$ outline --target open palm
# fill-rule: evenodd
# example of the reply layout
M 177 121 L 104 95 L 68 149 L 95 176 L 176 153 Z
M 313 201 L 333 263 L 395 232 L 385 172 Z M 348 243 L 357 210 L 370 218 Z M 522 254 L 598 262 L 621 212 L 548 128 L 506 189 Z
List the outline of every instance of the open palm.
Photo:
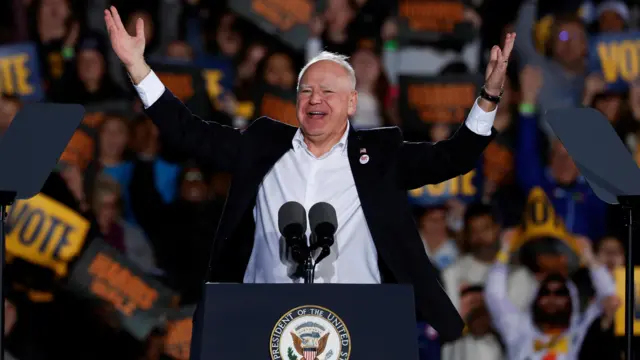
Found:
M 144 27 L 144 23 L 141 18 L 137 19 L 136 26 L 136 33 L 132 37 L 125 28 L 117 10 L 113 5 L 108 9 L 104 13 L 106 25 L 113 50 L 125 66 L 132 66 L 137 62 L 144 61 L 145 40 Z
M 516 35 L 515 33 L 507 33 L 502 50 L 499 46 L 495 46 L 491 49 L 490 58 L 485 74 L 485 88 L 488 93 L 492 95 L 496 95 L 501 92 L 505 80 L 509 57 L 514 46 Z

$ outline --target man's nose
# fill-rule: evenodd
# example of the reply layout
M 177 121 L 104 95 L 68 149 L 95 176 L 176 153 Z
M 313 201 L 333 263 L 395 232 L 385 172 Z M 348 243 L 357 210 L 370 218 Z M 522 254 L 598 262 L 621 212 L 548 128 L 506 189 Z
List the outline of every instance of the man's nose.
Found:
M 314 91 L 311 95 L 310 99 L 310 103 L 313 104 L 317 104 L 321 103 L 322 99 L 320 92 Z

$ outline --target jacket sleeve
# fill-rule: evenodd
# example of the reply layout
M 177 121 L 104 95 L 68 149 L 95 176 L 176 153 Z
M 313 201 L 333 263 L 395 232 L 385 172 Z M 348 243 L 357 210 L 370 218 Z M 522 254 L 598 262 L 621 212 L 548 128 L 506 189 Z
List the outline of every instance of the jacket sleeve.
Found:
M 194 158 L 203 164 L 211 167 L 215 170 L 231 171 L 235 165 L 241 137 L 241 131 L 212 121 L 205 121 L 195 115 L 177 98 L 162 83 L 152 70 L 139 84 L 134 86 L 145 108 L 145 112 L 158 128 L 163 144 L 179 152 Z
M 427 142 L 403 142 L 398 153 L 398 170 L 400 186 L 408 190 L 415 189 L 430 184 L 437 184 L 460 175 L 464 175 L 475 168 L 484 150 L 493 139 L 497 133 L 492 126 L 496 111 L 486 112 L 479 107 L 476 101 L 465 122 L 449 139 L 435 143 Z
M 544 174 L 544 166 L 540 158 L 540 153 L 538 143 L 538 138 L 537 117 L 520 113 L 519 120 L 516 153 L 516 177 L 519 184 L 524 190 L 529 191 L 534 187 L 542 185 Z

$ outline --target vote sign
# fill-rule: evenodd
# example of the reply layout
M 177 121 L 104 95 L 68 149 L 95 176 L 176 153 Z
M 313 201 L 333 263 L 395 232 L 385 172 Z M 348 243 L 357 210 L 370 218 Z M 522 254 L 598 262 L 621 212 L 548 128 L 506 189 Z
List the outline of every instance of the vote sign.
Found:
M 0 94 L 13 95 L 17 96 L 26 101 L 40 101 L 44 96 L 44 92 L 41 84 L 41 80 L 38 56 L 35 44 L 31 43 L 22 43 L 14 45 L 0 46 Z
M 601 34 L 594 37 L 590 44 L 589 64 L 591 72 L 600 72 L 607 84 L 608 90 L 613 91 L 623 92 L 627 90 L 630 83 L 640 80 L 640 32 L 627 32 L 623 33 Z
M 85 242 L 86 235 L 90 226 L 89 222 L 81 215 L 46 195 L 39 194 L 29 200 L 18 200 L 9 208 L 6 224 L 6 249 L 9 254 L 23 259 L 29 262 L 52 270 L 60 277 L 66 276 L 68 263 L 79 254 Z

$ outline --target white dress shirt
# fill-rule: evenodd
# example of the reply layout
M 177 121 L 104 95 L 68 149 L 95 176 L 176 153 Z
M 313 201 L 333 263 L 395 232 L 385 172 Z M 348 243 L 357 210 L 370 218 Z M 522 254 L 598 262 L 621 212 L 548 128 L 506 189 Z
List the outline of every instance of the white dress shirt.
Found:
M 381 279 L 378 264 L 377 252 L 361 206 L 347 154 L 348 129 L 338 143 L 327 153 L 320 157 L 313 156 L 304 142 L 302 133 L 299 129 L 293 139 L 293 148 L 282 156 L 264 178 L 259 189 L 253 213 L 256 226 L 254 245 L 244 278 L 244 283 L 284 283 L 301 282 L 301 279 L 292 277 L 295 266 L 288 256 L 278 228 L 278 209 L 287 201 L 297 201 L 308 210 L 317 202 L 327 202 L 337 210 L 338 227 L 330 255 L 317 265 L 315 283 L 380 283 Z M 153 71 L 135 87 L 145 108 L 149 107 L 163 95 L 165 87 Z M 465 123 L 470 130 L 480 135 L 490 136 L 496 110 L 487 113 L 475 103 Z M 307 236 L 311 233 L 308 227 Z

